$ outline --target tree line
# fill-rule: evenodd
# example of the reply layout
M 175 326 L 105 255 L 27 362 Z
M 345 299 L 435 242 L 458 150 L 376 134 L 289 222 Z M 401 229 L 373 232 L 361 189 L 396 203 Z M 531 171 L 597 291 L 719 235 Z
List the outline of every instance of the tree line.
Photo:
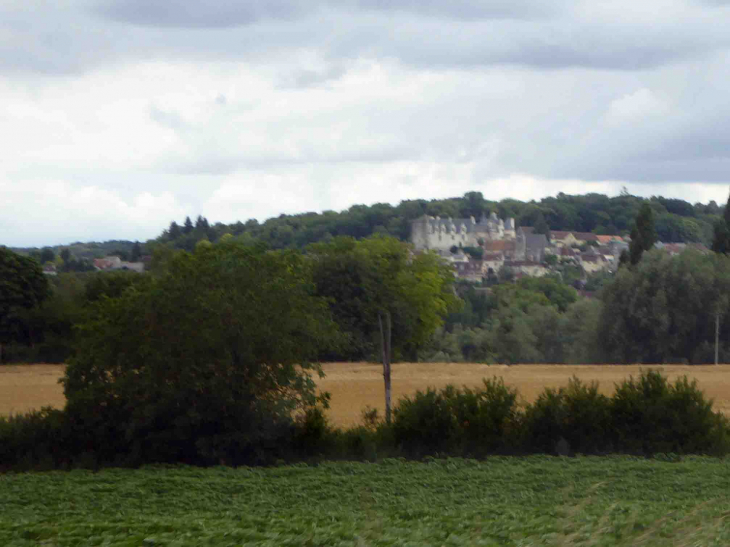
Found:
M 554 231 L 574 231 L 610 235 L 628 235 L 634 226 L 636 217 L 642 204 L 648 204 L 654 216 L 658 239 L 665 242 L 698 242 L 709 246 L 712 240 L 714 223 L 723 215 L 723 208 L 715 202 L 692 204 L 683 200 L 657 196 L 646 199 L 625 192 L 612 198 L 601 194 L 571 195 L 560 193 L 556 196 L 528 202 L 511 199 L 496 201 L 486 200 L 481 192 L 468 192 L 462 197 L 428 200 L 406 200 L 396 205 L 380 203 L 371 206 L 355 205 L 341 212 L 327 211 L 320 213 L 311 212 L 293 215 L 283 215 L 260 222 L 255 219 L 228 224 L 220 223 L 212 224 L 200 215 L 194 222 L 188 217 L 181 225 L 174 221 L 149 246 L 166 245 L 179 249 L 192 250 L 197 242 L 203 239 L 214 242 L 227 235 L 245 241 L 262 241 L 272 249 L 289 248 L 304 249 L 308 244 L 328 241 L 334 237 L 345 236 L 361 239 L 376 234 L 389 235 L 403 241 L 410 239 L 411 222 L 424 215 L 458 218 L 478 217 L 495 212 L 501 218 L 514 218 L 518 226 L 534 226 L 539 233 Z

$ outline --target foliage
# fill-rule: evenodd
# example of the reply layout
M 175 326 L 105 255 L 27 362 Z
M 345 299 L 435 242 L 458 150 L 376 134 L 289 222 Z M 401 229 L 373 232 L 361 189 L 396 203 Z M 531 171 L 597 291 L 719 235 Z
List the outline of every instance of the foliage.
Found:
M 716 220 L 713 227 L 713 232 L 712 251 L 719 253 L 726 254 L 730 253 L 730 195 L 728 198 L 728 205 L 726 205 L 723 217 Z
M 435 255 L 426 253 L 412 256 L 408 246 L 393 238 L 377 236 L 359 241 L 349 238 L 335 238 L 331 242 L 311 245 L 306 252 L 313 265 L 313 275 L 317 295 L 328 298 L 333 315 L 341 329 L 348 337 L 347 345 L 336 355 L 350 359 L 374 358 L 377 354 L 379 330 L 378 315 L 387 312 L 391 314 L 394 359 L 412 356 L 427 341 L 449 312 L 455 309 L 459 303 L 452 290 L 453 275 L 447 266 Z
M 33 259 L 17 254 L 4 247 L 0 247 L 0 362 L 2 358 L 1 349 L 3 344 L 10 342 L 18 338 L 24 327 L 21 314 L 26 311 L 38 306 L 47 298 L 49 293 L 48 282 L 38 262 Z
M 540 394 L 535 402 L 526 408 L 524 422 L 524 449 L 530 452 L 554 453 L 562 451 L 559 443 L 564 442 L 563 455 L 570 453 L 599 453 L 612 450 L 613 427 L 623 427 L 612 422 L 610 399 L 598 392 L 598 383 L 584 384 L 578 378 L 574 377 L 569 380 L 568 386 L 555 389 L 547 388 Z
M 678 379 L 672 384 L 656 370 L 644 371 L 637 380 L 632 377 L 616 386 L 616 391 L 611 401 L 611 412 L 617 437 L 616 444 L 620 450 L 648 454 L 659 452 L 676 453 L 726 454 L 730 445 L 727 420 L 720 414 L 712 411 L 712 401 L 707 399 L 697 385 L 696 380 L 690 382 L 686 376 Z
M 437 453 L 480 455 L 508 450 L 513 443 L 511 437 L 517 429 L 517 394 L 515 390 L 506 386 L 502 379 L 485 379 L 482 389 L 459 389 L 449 386 L 439 391 L 429 389 L 425 392 L 418 391 L 413 397 L 403 397 L 396 406 L 392 425 L 394 441 L 399 449 L 412 456 L 420 456 Z
M 730 291 L 730 259 L 722 255 L 705 255 L 690 249 L 673 258 L 661 250 L 650 251 L 634 269 L 621 268 L 611 283 L 604 288 L 602 294 L 603 308 L 598 329 L 607 362 L 629 363 L 712 362 L 705 347 L 714 342 L 715 314 L 720 313 L 725 334 L 730 331 L 727 327 L 728 315 L 726 294 Z M 729 349 L 725 344 L 723 353 Z
M 635 225 L 631 232 L 631 240 L 629 248 L 629 253 L 631 265 L 636 265 L 641 259 L 643 253 L 652 249 L 657 240 L 656 230 L 654 224 L 654 216 L 651 208 L 648 203 L 643 203 L 637 215 Z
M 524 458 L 494 457 L 482 462 L 455 458 L 408 462 L 390 458 L 377 463 L 330 462 L 316 466 L 294 465 L 260 469 L 218 467 L 205 469 L 183 466 L 150 466 L 139 469 L 12 474 L 0 477 L 0 544 L 27 547 L 38 545 L 177 545 L 181 547 L 239 545 L 395 545 L 451 545 L 556 545 L 587 544 L 624 546 L 723 545 L 729 542 L 725 500 L 730 486 L 730 463 L 725 459 L 688 457 L 676 462 L 625 457 L 550 458 L 535 456 Z
M 142 461 L 258 461 L 265 446 L 274 446 L 291 433 L 292 413 L 309 407 L 317 401 L 309 371 L 319 371 L 310 361 L 333 342 L 334 327 L 324 301 L 314 296 L 308 265 L 296 252 L 274 253 L 233 243 L 200 249 L 195 254 L 181 253 L 173 258 L 166 273 L 122 292 L 118 298 L 103 298 L 94 305 L 88 320 L 81 326 L 78 351 L 68 366 L 63 382 L 68 402 L 66 411 L 83 444 L 108 459 L 114 454 L 127 454 Z

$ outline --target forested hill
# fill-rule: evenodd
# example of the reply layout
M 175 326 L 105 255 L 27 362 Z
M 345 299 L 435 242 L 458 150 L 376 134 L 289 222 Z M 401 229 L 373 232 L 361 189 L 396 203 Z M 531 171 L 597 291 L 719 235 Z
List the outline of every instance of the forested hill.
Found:
M 654 197 L 646 199 L 624 193 L 616 198 L 600 194 L 570 195 L 563 194 L 528 203 L 508 198 L 499 202 L 486 200 L 481 192 L 469 192 L 462 197 L 437 200 L 407 200 L 396 206 L 381 203 L 370 206 L 355 205 L 342 212 L 305 213 L 294 215 L 281 215 L 261 223 L 255 220 L 227 225 L 220 223 L 211 226 L 203 217 L 180 224 L 174 222 L 155 240 L 160 243 L 170 243 L 177 248 L 192 249 L 198 241 L 205 238 L 213 242 L 228 233 L 236 237 L 263 241 L 273 248 L 301 248 L 311 243 L 342 235 L 363 238 L 375 233 L 389 234 L 404 240 L 409 238 L 411 221 L 425 214 L 435 216 L 459 218 L 478 217 L 483 213 L 496 212 L 501 218 L 514 217 L 518 226 L 546 225 L 553 230 L 591 232 L 610 235 L 629 233 L 641 203 L 648 201 L 654 210 L 658 237 L 662 242 L 700 242 L 710 246 L 714 224 L 724 209 L 712 200 L 709 204 L 692 204 L 683 200 Z

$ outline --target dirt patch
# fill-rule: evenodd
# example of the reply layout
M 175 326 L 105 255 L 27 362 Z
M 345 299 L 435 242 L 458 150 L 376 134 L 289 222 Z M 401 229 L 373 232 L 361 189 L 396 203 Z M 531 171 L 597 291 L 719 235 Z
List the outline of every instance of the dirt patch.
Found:
M 585 381 L 598 380 L 602 392 L 609 395 L 613 392 L 614 384 L 631 375 L 638 375 L 642 367 L 635 365 L 517 365 L 513 366 L 452 363 L 399 363 L 392 366 L 392 380 L 394 403 L 400 397 L 431 387 L 441 388 L 449 384 L 474 387 L 481 385 L 483 378 L 502 377 L 508 385 L 517 387 L 524 401 L 533 401 L 544 388 L 563 386 L 574 375 Z M 384 391 L 381 365 L 366 363 L 328 363 L 323 366 L 327 377 L 318 381 L 319 388 L 332 394 L 329 416 L 336 425 L 347 426 L 361 423 L 362 411 L 367 405 L 384 412 Z M 65 404 L 62 389 L 58 382 L 64 371 L 63 365 L 12 365 L 0 366 L 0 415 L 23 412 L 49 405 L 60 409 Z M 707 395 L 715 400 L 715 408 L 730 416 L 730 365 L 696 366 L 666 365 L 653 367 L 672 379 L 685 375 L 696 379 Z

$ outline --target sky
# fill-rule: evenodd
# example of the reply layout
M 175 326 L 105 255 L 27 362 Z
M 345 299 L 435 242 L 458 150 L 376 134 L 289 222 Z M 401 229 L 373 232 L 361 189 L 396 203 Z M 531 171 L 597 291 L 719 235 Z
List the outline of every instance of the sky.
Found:
M 156 236 L 173 221 L 202 214 L 214 224 L 310 211 L 343 210 L 354 204 L 449 197 L 480 190 L 487 199 L 537 199 L 562 192 L 619 194 L 622 188 L 641 196 L 661 195 L 696 202 L 727 201 L 730 181 L 730 0 L 246 0 L 0 0 L 0 246 L 38 246 L 111 239 L 145 240 Z

